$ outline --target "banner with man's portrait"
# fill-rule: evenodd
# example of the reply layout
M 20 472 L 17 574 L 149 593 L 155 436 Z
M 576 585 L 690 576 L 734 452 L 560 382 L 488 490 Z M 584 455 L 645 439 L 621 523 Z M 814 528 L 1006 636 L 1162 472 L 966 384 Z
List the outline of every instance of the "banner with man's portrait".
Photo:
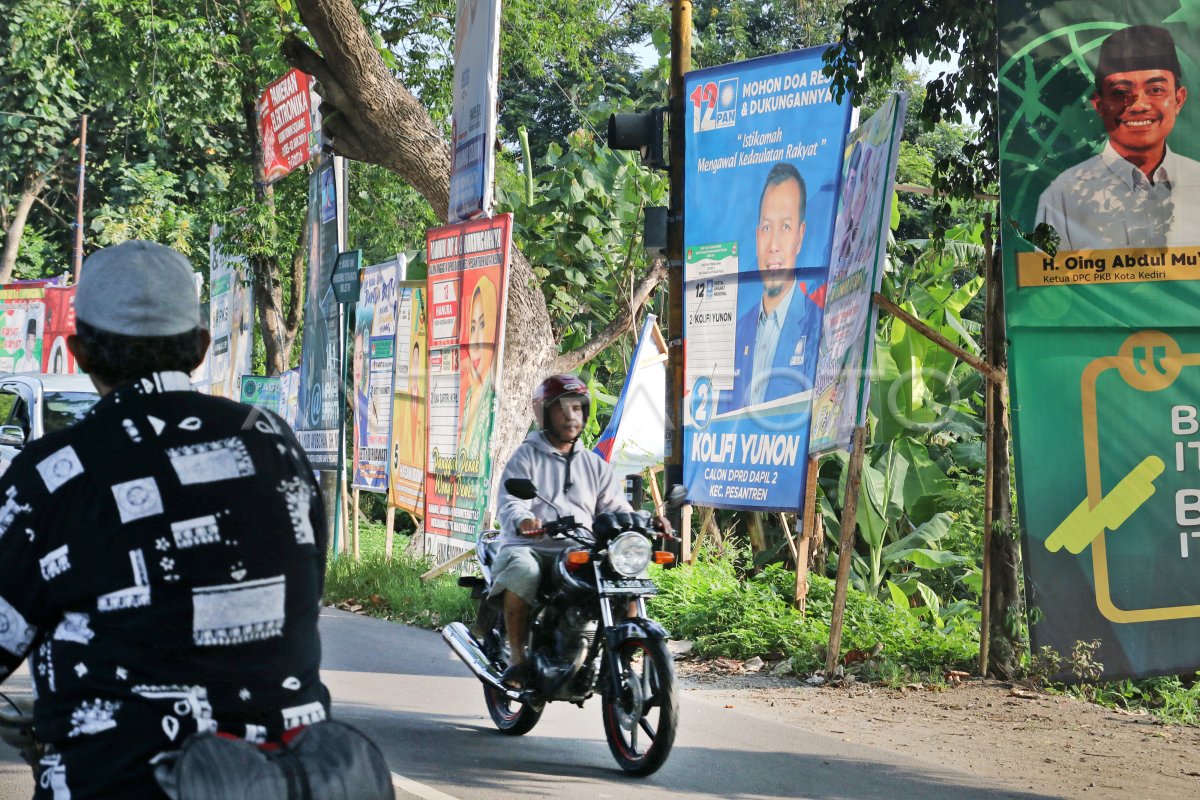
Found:
M 1002 234 L 1014 445 L 1028 603 L 1036 610 L 1029 628 L 1034 651 L 1049 646 L 1067 661 L 1077 642 L 1100 641 L 1095 659 L 1108 679 L 1194 672 L 1200 667 L 1200 334 L 1195 310 L 1200 302 L 1200 113 L 1188 90 L 1200 79 L 1200 42 L 1194 34 L 1197 15 L 1179 0 L 1002 1 L 999 5 L 1001 56 L 999 60 Z
M 354 324 L 352 383 L 354 416 L 352 442 L 353 488 L 382 493 L 388 493 L 392 434 L 393 384 L 397 357 L 399 277 L 404 271 L 401 255 L 387 262 L 363 268 Z
M 425 515 L 424 505 L 427 447 L 426 419 L 427 377 L 426 356 L 427 344 L 426 290 L 424 281 L 404 281 L 399 284 L 396 341 L 395 379 L 393 389 L 391 478 L 388 504 L 419 518 Z
M 425 521 L 425 552 L 451 556 L 472 545 L 485 524 L 492 494 L 492 436 L 503 349 L 506 294 L 512 215 L 503 215 L 427 230 L 428 366 L 428 444 Z
M 822 75 L 824 47 L 816 47 L 688 73 L 685 77 L 686 116 L 684 397 L 684 480 L 691 503 L 731 509 L 797 511 L 803 503 L 812 394 L 845 138 L 852 106 L 848 96 L 836 102 L 829 79 Z
M 501 0 L 457 0 L 454 52 L 454 74 L 449 219 L 453 222 L 463 221 L 488 212 L 492 209 L 497 115 Z

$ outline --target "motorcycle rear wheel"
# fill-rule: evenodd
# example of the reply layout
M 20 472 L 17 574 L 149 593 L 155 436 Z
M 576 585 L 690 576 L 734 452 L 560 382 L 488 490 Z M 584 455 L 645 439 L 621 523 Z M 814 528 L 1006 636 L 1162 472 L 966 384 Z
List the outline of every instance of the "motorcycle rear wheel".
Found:
M 540 719 L 545 706 L 538 707 L 512 700 L 506 695 L 485 684 L 484 689 L 485 701 L 489 714 L 501 734 L 513 736 L 524 735 L 534 728 Z M 493 640 L 488 643 L 496 652 L 496 662 L 503 667 L 507 665 L 509 650 L 503 619 L 502 614 L 489 635 Z
M 619 697 L 603 697 L 604 728 L 610 751 L 623 770 L 635 776 L 647 776 L 658 770 L 666 760 L 673 745 L 678 721 L 678 699 L 673 661 L 664 641 L 656 639 L 629 639 L 618 645 L 617 658 L 621 668 Z

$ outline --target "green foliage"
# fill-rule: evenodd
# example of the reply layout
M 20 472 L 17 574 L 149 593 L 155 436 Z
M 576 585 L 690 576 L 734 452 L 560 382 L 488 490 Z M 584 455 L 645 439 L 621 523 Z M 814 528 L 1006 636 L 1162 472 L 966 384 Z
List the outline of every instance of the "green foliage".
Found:
M 197 248 L 197 244 L 207 238 L 207 231 L 195 231 L 193 223 L 193 215 L 186 206 L 186 197 L 178 188 L 178 176 L 159 168 L 152 159 L 144 163 L 124 166 L 120 173 L 120 185 L 110 194 L 110 201 L 99 208 L 90 226 L 96 245 L 107 246 L 134 239 L 142 239 L 161 242 L 188 256 Z M 203 245 L 198 248 L 202 252 L 207 252 Z
M 801 616 L 791 603 L 796 574 L 775 563 L 743 580 L 742 570 L 747 566 L 734 555 L 719 556 L 706 553 L 693 565 L 654 573 L 661 593 L 650 602 L 650 612 L 678 638 L 693 639 L 699 654 L 743 658 L 781 650 L 790 655 L 797 669 L 809 671 L 823 667 L 832 610 L 833 582 L 822 576 L 810 574 L 806 616 Z M 941 627 L 851 588 L 848 595 L 844 621 L 843 648 L 871 651 L 880 643 L 884 647 L 872 669 L 919 673 L 968 666 L 979 648 L 976 629 Z
M 424 583 L 419 577 L 433 565 L 428 559 L 414 559 L 404 553 L 408 537 L 396 536 L 392 561 L 386 561 L 384 554 L 384 529 L 382 525 L 364 524 L 360 533 L 362 560 L 356 563 L 352 557 L 342 556 L 328 562 L 324 602 L 331 604 L 352 602 L 362 606 L 364 613 L 419 626 L 438 627 L 454 620 L 470 621 L 474 616 L 476 604 L 470 600 L 469 593 L 458 586 L 454 575 L 443 575 Z

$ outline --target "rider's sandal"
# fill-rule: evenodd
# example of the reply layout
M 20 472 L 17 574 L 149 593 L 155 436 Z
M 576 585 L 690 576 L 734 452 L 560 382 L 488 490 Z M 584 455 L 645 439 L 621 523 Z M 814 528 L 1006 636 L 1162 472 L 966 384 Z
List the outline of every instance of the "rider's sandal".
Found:
M 529 688 L 533 674 L 528 663 L 509 665 L 500 676 L 501 682 L 510 689 L 516 691 L 522 691 Z

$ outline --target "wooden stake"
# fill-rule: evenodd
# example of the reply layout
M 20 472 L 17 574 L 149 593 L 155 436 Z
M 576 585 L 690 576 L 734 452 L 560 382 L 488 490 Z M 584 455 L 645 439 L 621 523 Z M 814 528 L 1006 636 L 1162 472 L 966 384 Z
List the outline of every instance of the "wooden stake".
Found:
M 342 470 L 340 474 L 340 485 L 341 489 L 337 513 L 339 514 L 341 529 L 343 533 L 341 544 L 341 553 L 344 554 L 348 553 L 350 549 L 349 536 L 345 533 L 349 531 L 347 513 L 349 501 L 349 496 L 347 492 L 347 484 L 346 471 Z
M 389 506 L 386 511 L 385 522 L 386 527 L 385 534 L 385 560 L 390 561 L 392 557 L 394 534 L 395 512 L 395 507 Z
M 692 545 L 692 505 L 686 504 L 680 509 L 681 515 L 681 530 L 677 533 L 681 538 L 681 559 L 684 563 L 693 564 L 695 560 L 695 556 Z
M 360 507 L 360 496 L 361 490 L 358 488 L 354 488 L 352 494 L 352 515 L 353 557 L 356 562 L 360 560 L 360 523 L 359 519 Z
M 474 557 L 475 553 L 474 549 L 470 549 L 427 571 L 420 576 L 420 580 L 423 582 L 427 581 L 449 570 L 470 558 Z
M 758 512 L 742 512 L 747 524 L 748 532 L 753 554 L 756 556 L 766 549 L 766 539 L 763 525 L 762 514 Z
M 874 303 L 884 309 L 916 330 L 935 344 L 971 366 L 992 383 L 1003 383 L 1005 379 L 1004 371 L 992 366 L 955 344 L 920 320 L 890 301 L 877 291 L 872 296 Z
M 866 435 L 866 426 L 857 426 L 854 431 L 842 514 L 838 565 L 834 599 L 830 624 L 830 633 L 825 672 L 826 680 L 831 679 L 840 655 L 843 622 L 856 530 L 856 516 Z
M 794 594 L 794 602 L 803 615 L 806 607 L 808 564 L 808 557 L 816 513 L 816 502 L 817 482 L 819 471 L 819 457 L 813 456 L 808 459 L 806 478 L 806 486 L 799 543 L 796 548 L 796 578 Z
M 780 523 L 794 564 L 797 560 L 797 548 L 796 543 L 788 526 L 786 513 L 780 513 Z
M 994 494 L 996 473 L 995 432 L 997 403 L 1000 387 L 989 382 L 985 386 L 985 504 L 983 522 L 982 551 L 982 571 L 980 643 L 978 672 L 982 677 L 987 674 L 989 655 L 991 615 L 991 564 L 992 534 L 995 518 Z M 984 349 L 989 366 L 995 363 L 996 349 L 996 324 L 991 315 L 998 306 L 993 293 L 1002 290 L 994 275 L 993 259 L 992 216 L 990 212 L 985 215 L 984 240 L 986 261 L 985 272 L 985 290 Z

